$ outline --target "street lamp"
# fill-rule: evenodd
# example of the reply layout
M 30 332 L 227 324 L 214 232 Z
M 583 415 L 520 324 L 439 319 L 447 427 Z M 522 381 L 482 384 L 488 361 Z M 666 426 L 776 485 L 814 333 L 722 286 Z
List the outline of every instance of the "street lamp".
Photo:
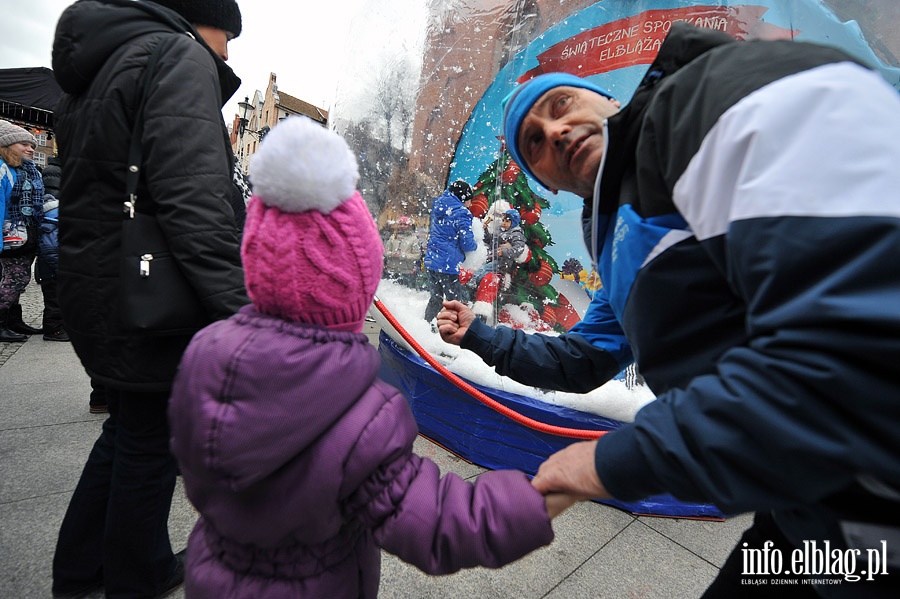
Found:
M 249 97 L 245 96 L 244 101 L 238 103 L 240 111 L 239 128 L 239 136 L 242 138 L 246 132 L 261 140 L 268 133 L 269 127 L 265 126 L 258 130 L 254 130 L 248 129 L 250 112 L 253 107 L 249 101 Z

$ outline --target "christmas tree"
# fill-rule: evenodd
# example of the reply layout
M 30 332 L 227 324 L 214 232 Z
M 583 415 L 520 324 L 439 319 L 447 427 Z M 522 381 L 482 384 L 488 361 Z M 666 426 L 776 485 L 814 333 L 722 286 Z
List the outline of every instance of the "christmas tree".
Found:
M 553 244 L 550 233 L 540 221 L 542 211 L 550 206 L 549 202 L 531 189 L 525 175 L 502 144 L 499 156 L 480 176 L 473 188 L 475 194 L 470 209 L 475 217 L 482 219 L 496 202 L 503 200 L 519 212 L 521 219 L 520 224 L 529 249 L 529 255 L 518 267 L 508 288 L 502 296 L 502 303 L 518 306 L 529 305 L 535 310 L 532 319 L 539 318 L 542 325 L 535 328 L 554 328 L 563 331 L 571 327 L 578 318 L 568 301 L 550 283 L 554 274 L 559 272 L 558 264 L 545 248 Z M 498 320 L 504 321 L 502 311 Z

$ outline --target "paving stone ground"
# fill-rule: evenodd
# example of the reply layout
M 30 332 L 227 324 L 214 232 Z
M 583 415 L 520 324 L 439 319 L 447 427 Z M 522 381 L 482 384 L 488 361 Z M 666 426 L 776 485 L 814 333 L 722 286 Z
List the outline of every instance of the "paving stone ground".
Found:
M 384 552 L 379 596 L 383 599 L 596 599 L 600 598 L 689 599 L 700 597 L 751 520 L 747 514 L 721 522 L 638 516 L 599 503 L 587 502 L 575 506 L 554 521 L 555 542 L 500 570 L 474 568 L 444 577 L 430 576 Z M 43 341 L 38 335 L 25 343 L 0 343 L 0 565 L 0 598 L 50 597 L 52 555 L 61 521 L 84 462 L 106 416 L 88 413 L 89 380 L 69 343 Z M 435 461 L 443 473 L 452 472 L 469 481 L 486 471 L 420 436 L 413 448 L 419 454 Z M 197 516 L 179 480 L 170 512 L 169 527 L 173 548 L 183 548 Z M 39 326 L 42 301 L 39 286 L 31 283 L 22 298 L 25 321 Z M 377 345 L 379 327 L 368 321 L 364 333 Z M 183 590 L 176 591 L 171 599 L 184 599 Z M 99 593 L 86 599 L 103 599 Z

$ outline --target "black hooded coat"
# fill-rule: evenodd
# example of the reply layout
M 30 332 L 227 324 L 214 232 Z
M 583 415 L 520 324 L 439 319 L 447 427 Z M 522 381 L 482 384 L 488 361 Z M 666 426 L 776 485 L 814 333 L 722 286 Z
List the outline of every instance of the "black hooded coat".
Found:
M 65 10 L 58 23 L 53 48 L 53 70 L 65 94 L 54 112 L 62 169 L 60 237 L 59 294 L 65 327 L 90 377 L 113 388 L 146 391 L 168 391 L 183 352 L 192 335 L 147 336 L 123 331 L 119 307 L 122 229 L 127 158 L 136 111 L 142 97 L 146 94 L 137 211 L 155 214 L 179 266 L 193 286 L 211 322 L 228 317 L 248 301 L 244 287 L 235 214 L 232 205 L 232 153 L 220 109 L 241 82 L 179 14 L 155 4 L 122 0 L 80 0 Z M 151 51 L 161 42 L 165 48 L 145 90 L 141 81 Z

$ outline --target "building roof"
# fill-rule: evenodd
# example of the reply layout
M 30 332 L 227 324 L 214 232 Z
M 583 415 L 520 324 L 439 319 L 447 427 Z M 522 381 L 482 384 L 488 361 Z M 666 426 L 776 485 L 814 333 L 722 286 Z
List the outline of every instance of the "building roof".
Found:
M 307 116 L 321 123 L 327 123 L 328 113 L 329 112 L 312 104 L 280 91 L 277 92 L 277 105 L 290 112 Z

